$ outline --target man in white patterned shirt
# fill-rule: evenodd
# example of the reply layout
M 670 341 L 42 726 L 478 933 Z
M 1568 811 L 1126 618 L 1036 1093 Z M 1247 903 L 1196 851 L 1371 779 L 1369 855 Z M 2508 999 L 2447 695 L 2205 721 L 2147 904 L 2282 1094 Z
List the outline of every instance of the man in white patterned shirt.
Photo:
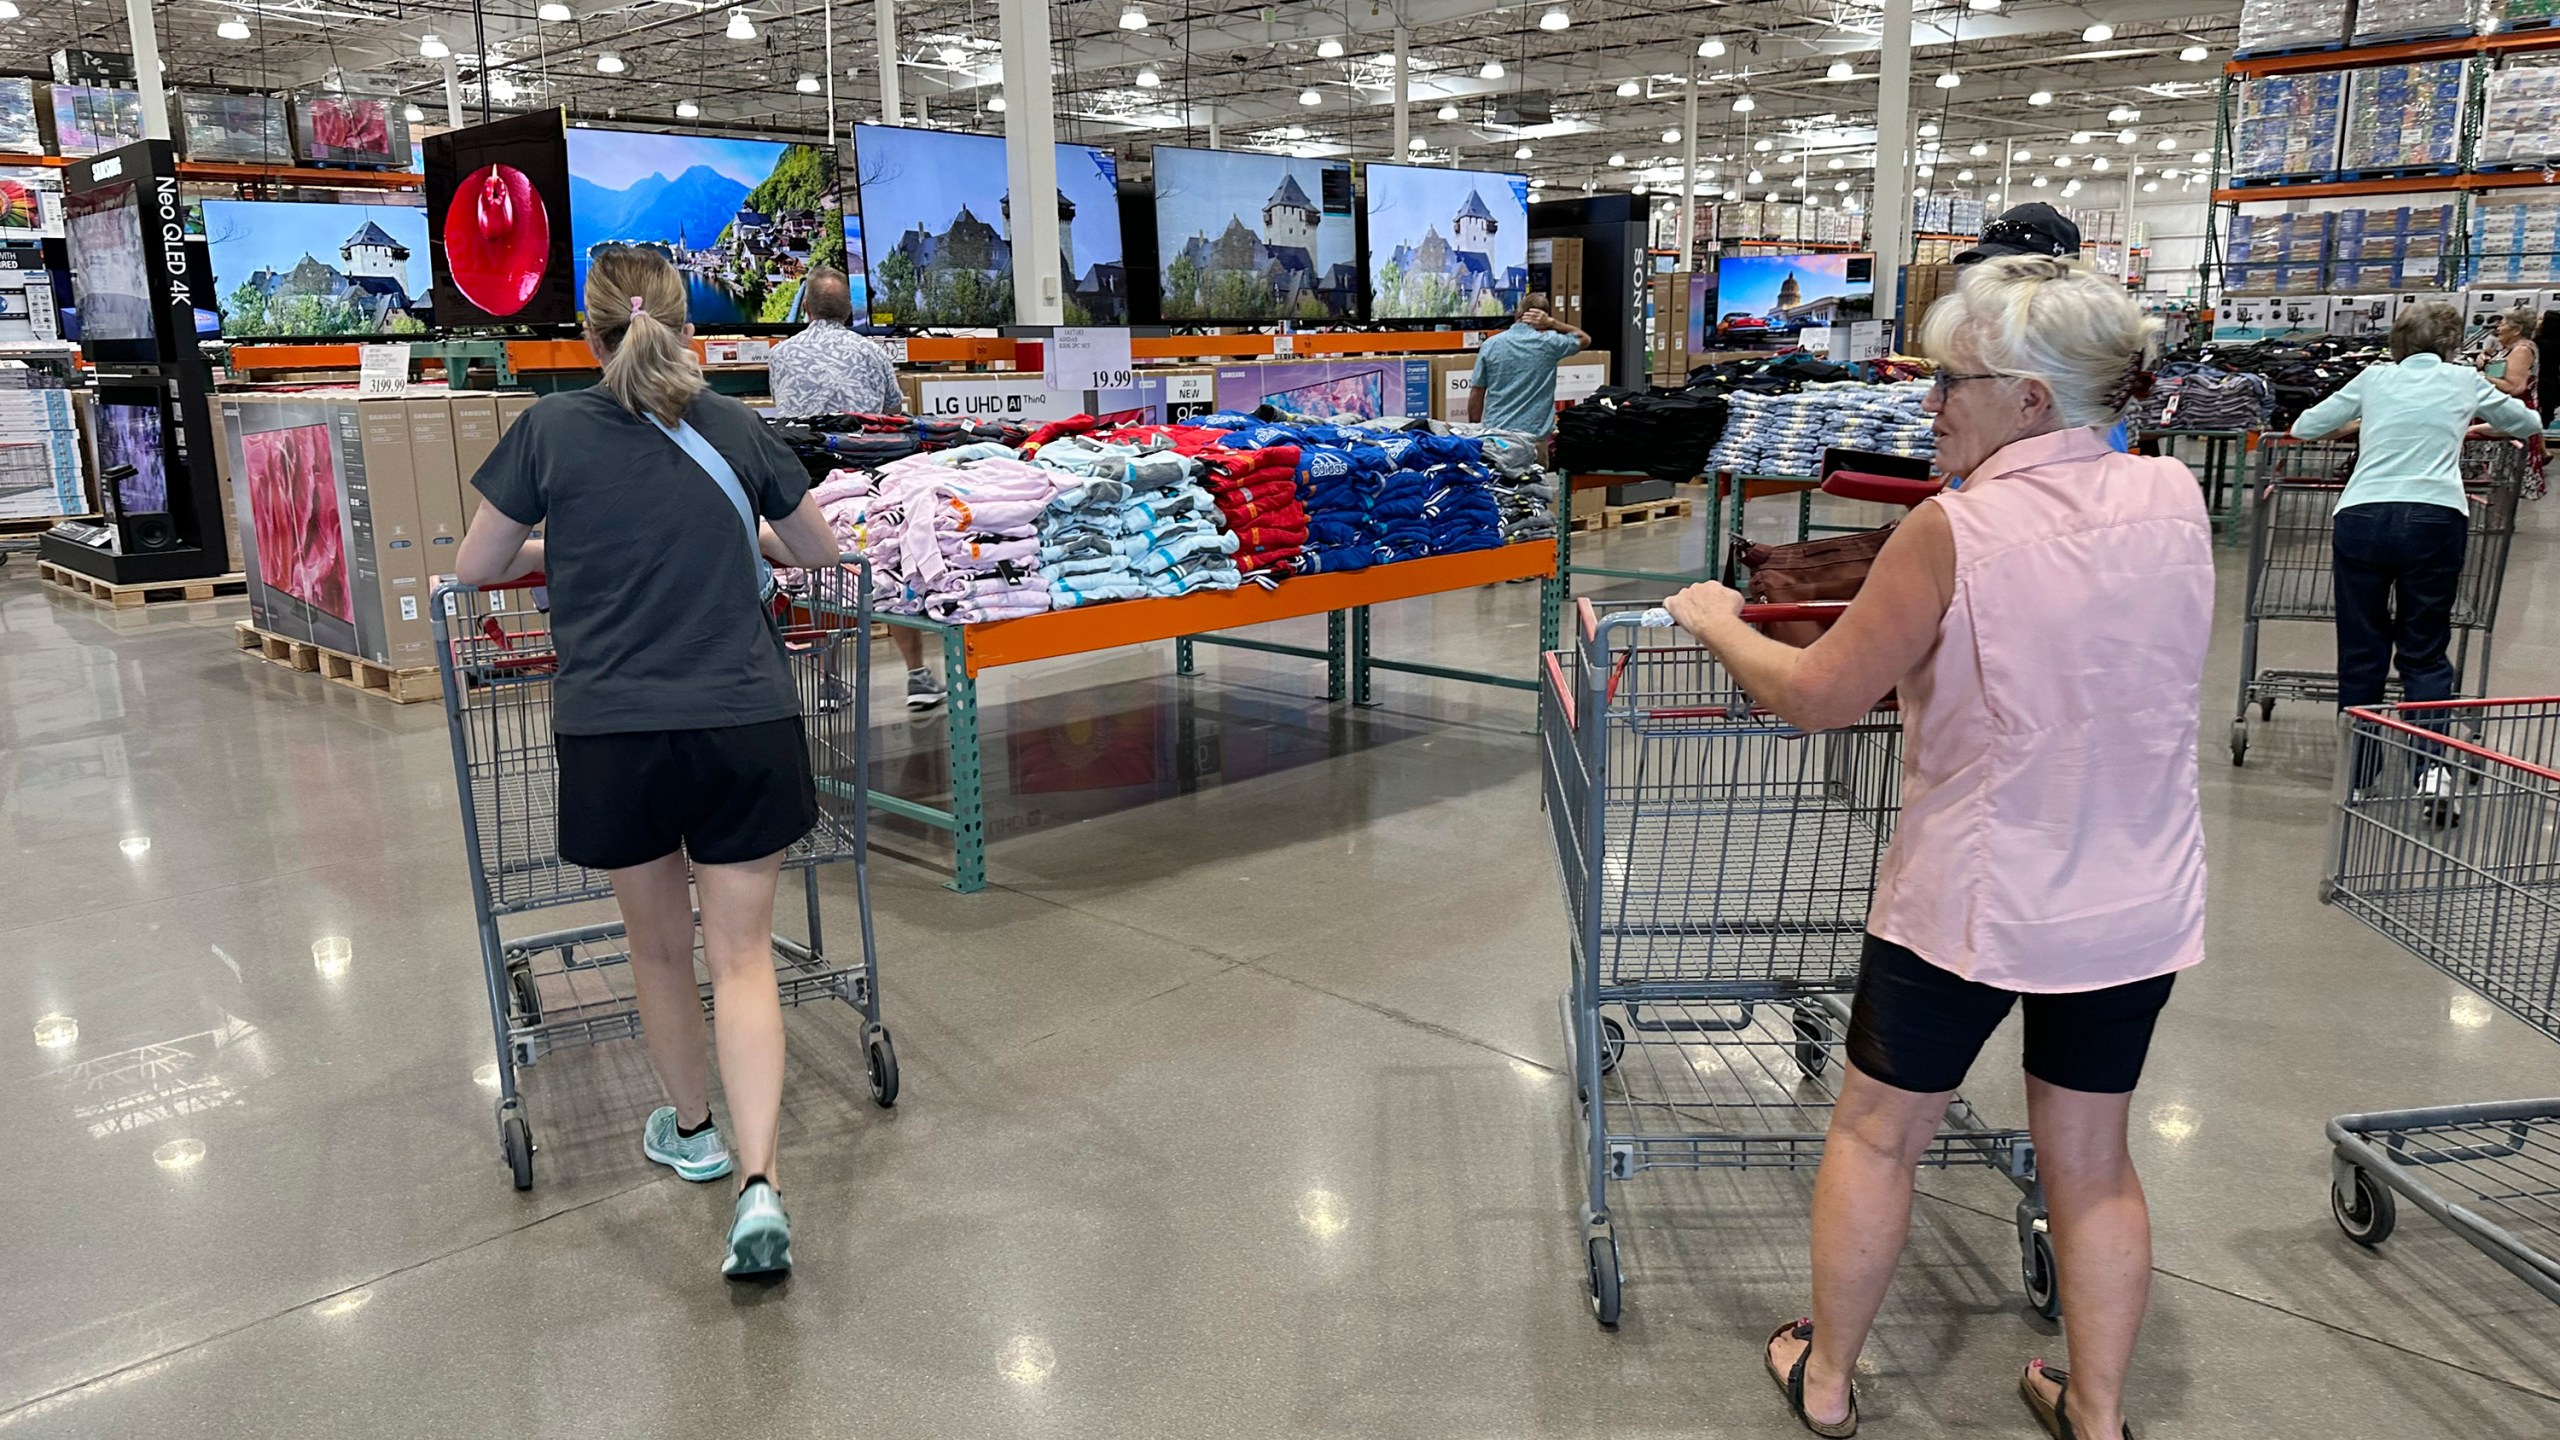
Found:
M 776 344 L 768 357 L 769 385 L 776 415 L 793 419 L 841 413 L 903 414 L 904 404 L 891 359 L 883 346 L 849 328 L 852 315 L 849 283 L 842 271 L 822 266 L 811 271 L 803 283 L 803 303 L 811 322 L 800 332 Z
M 904 405 L 893 364 L 883 346 L 849 328 L 852 312 L 849 283 L 843 271 L 819 266 L 805 277 L 802 296 L 810 322 L 801 332 L 776 344 L 768 357 L 768 380 L 776 416 L 794 419 L 833 414 L 904 414 Z M 943 702 L 942 683 L 923 662 L 923 635 L 915 629 L 892 625 L 890 633 L 908 670 L 906 705 L 911 709 L 926 709 Z

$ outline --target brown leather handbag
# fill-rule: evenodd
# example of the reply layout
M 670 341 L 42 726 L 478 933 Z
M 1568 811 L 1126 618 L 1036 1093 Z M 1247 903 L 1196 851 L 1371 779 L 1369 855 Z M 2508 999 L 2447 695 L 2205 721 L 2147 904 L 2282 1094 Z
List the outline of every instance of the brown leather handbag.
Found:
M 1779 604 L 1853 600 L 1895 527 L 1890 525 L 1875 530 L 1772 546 L 1736 539 L 1734 553 L 1749 577 L 1744 593 L 1747 602 Z M 1773 638 L 1800 648 L 1810 644 L 1827 628 L 1819 623 L 1798 621 L 1773 624 L 1766 631 Z

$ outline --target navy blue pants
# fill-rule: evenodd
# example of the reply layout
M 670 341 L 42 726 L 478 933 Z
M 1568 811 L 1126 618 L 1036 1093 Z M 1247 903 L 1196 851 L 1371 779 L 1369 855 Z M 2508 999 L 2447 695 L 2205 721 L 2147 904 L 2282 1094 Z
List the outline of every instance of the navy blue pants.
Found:
M 2358 505 L 2337 511 L 2332 525 L 2339 696 L 2341 707 L 2380 704 L 2395 662 L 2407 701 L 2443 700 L 2453 696 L 2457 672 L 2449 654 L 2452 613 L 2467 548 L 2468 514 L 2450 507 L 2426 503 L 2388 502 Z

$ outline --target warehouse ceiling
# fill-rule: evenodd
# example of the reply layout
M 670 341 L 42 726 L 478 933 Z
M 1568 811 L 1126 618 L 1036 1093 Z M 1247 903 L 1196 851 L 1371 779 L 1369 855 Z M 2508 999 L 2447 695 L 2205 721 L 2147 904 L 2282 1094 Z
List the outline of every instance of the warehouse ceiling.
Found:
M 1862 196 L 1872 158 L 1880 6 L 1849 0 L 1708 4 L 1642 0 L 1353 0 L 1346 4 L 1235 5 L 1214 0 L 1069 0 L 1052 6 L 1059 138 L 1109 146 L 1141 171 L 1152 142 L 1206 144 L 1392 159 L 1392 37 L 1407 29 L 1413 140 L 1403 158 L 1529 172 L 1549 193 L 1678 186 L 1687 88 L 1695 74 L 1702 188 L 1744 187 L 1743 172 L 1764 172 L 1745 192 Z M 442 121 L 449 55 L 468 117 L 560 103 L 576 118 L 743 132 L 827 133 L 830 70 L 838 128 L 880 118 L 874 0 L 706 5 L 684 0 L 502 0 L 479 7 L 345 0 L 165 1 L 153 9 L 171 85 L 273 90 L 310 85 L 334 68 L 392 76 L 433 121 Z M 2193 152 L 2210 148 L 2217 77 L 2236 33 L 2237 0 L 2132 0 L 2089 6 L 1998 0 L 1922 0 L 1916 7 L 1913 120 L 1938 125 L 1926 185 L 1966 195 L 1997 187 L 2004 155 L 2024 150 L 2011 186 L 2132 171 L 2188 185 Z M 898 60 L 908 123 L 1000 132 L 1001 71 L 995 0 L 911 0 L 897 8 Z M 41 73 L 57 48 L 129 49 L 121 3 L 18 0 L 19 18 L 0 23 L 0 67 Z M 249 39 L 222 39 L 216 27 L 243 20 Z

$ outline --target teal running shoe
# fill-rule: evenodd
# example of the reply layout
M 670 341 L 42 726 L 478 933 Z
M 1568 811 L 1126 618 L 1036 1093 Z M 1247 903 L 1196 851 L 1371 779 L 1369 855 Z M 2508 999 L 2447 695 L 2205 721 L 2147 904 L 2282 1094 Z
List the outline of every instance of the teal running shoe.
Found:
M 789 1221 L 774 1187 L 761 1179 L 751 1180 L 737 1198 L 722 1273 L 729 1278 L 749 1278 L 781 1275 L 791 1268 Z
M 707 1182 L 729 1175 L 734 1167 L 716 1126 L 689 1137 L 680 1136 L 678 1113 L 673 1106 L 660 1106 L 650 1114 L 644 1128 L 644 1154 L 650 1160 L 669 1166 L 683 1179 L 695 1182 Z

